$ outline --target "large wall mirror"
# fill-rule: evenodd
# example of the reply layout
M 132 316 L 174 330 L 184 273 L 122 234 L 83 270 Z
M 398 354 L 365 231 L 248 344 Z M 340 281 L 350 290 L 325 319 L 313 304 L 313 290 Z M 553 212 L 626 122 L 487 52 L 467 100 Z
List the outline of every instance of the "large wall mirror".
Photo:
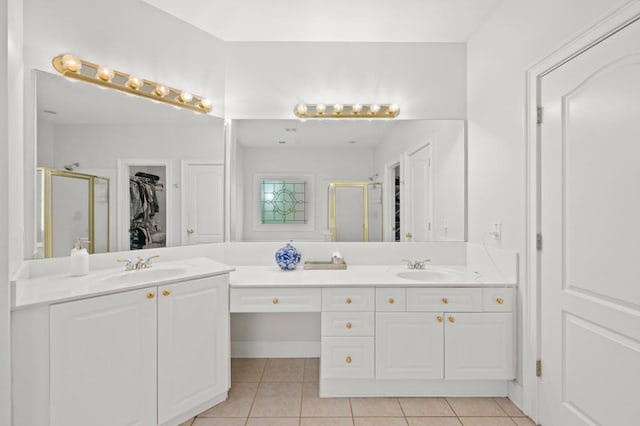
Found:
M 340 120 L 233 120 L 231 136 L 231 241 L 466 241 L 466 123 L 462 120 Z
M 42 71 L 36 71 L 36 140 L 34 170 L 26 171 L 35 175 L 33 219 L 27 211 L 27 226 L 33 224 L 33 236 L 26 241 L 27 258 L 68 256 L 76 238 L 85 239 L 91 253 L 145 248 L 223 241 L 224 160 L 224 119 L 200 114 L 75 81 Z M 196 210 L 206 205 L 206 213 Z

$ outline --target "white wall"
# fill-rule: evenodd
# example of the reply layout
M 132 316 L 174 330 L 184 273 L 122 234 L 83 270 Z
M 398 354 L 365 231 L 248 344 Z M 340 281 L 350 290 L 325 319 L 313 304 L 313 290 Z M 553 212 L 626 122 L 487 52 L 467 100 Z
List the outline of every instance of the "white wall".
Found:
M 480 243 L 494 221 L 502 222 L 503 239 L 498 245 L 523 253 L 523 232 L 525 208 L 524 187 L 524 140 L 525 72 L 533 64 L 597 22 L 601 18 L 628 1 L 625 0 L 541 0 L 534 2 L 517 2 L 505 1 L 474 35 L 468 44 L 469 210 L 469 241 Z M 522 350 L 522 320 L 518 317 L 518 352 L 520 361 Z M 518 382 L 522 380 L 523 365 L 519 365 L 517 370 Z M 518 312 L 522 312 L 522 287 L 520 287 L 520 300 Z M 526 366 L 527 371 L 533 371 L 533 366 Z
M 10 313 L 10 296 L 9 277 L 17 268 L 22 257 L 23 245 L 22 231 L 23 199 L 22 185 L 23 165 L 22 145 L 23 129 L 23 31 L 22 20 L 23 12 L 21 0 L 7 0 L 0 3 L 0 225 L 0 424 L 11 424 Z
M 238 169 L 242 171 L 243 188 L 236 188 L 238 194 L 244 194 L 243 203 L 243 241 L 281 241 L 294 240 L 321 241 L 327 239 L 328 225 L 327 207 L 328 203 L 328 184 L 333 181 L 367 181 L 373 170 L 373 150 L 369 148 L 343 148 L 339 149 L 307 148 L 253 148 L 243 147 L 243 162 L 237 164 Z M 255 174 L 267 174 L 285 176 L 312 175 L 314 184 L 311 190 L 311 198 L 307 208 L 312 209 L 313 221 L 311 229 L 297 231 L 281 230 L 282 226 L 276 225 L 279 229 L 275 231 L 265 230 L 267 225 L 258 226 L 256 213 L 259 209 L 259 193 L 255 185 Z
M 426 118 L 457 119 L 466 117 L 466 48 L 464 43 L 309 43 L 227 42 L 226 46 L 226 117 L 231 118 L 293 118 L 293 108 L 298 103 L 355 103 L 386 102 L 400 104 L 402 118 Z
M 376 146 L 374 153 L 374 169 L 382 178 L 385 166 L 400 161 L 403 152 L 410 153 L 429 143 L 432 147 L 433 205 L 433 241 L 465 241 L 465 123 L 461 120 L 417 120 L 415 121 L 398 121 L 382 142 Z M 393 185 L 393 182 L 385 182 L 385 185 Z M 448 228 L 443 227 L 446 219 Z

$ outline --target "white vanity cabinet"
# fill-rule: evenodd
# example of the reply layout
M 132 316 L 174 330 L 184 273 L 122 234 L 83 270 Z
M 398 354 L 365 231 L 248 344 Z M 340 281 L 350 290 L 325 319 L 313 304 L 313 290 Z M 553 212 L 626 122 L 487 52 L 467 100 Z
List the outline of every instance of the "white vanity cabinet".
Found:
M 148 294 L 155 294 L 155 290 L 143 289 L 54 305 L 50 309 L 50 372 L 51 426 L 85 425 L 88 421 L 96 425 L 124 425 L 129 424 L 156 425 L 156 339 L 156 300 L 147 298 Z
M 442 314 L 430 313 L 398 312 L 378 312 L 376 316 L 376 377 L 382 379 L 444 379 L 444 326 Z
M 199 279 L 168 285 L 147 288 L 52 305 L 50 309 L 50 374 L 51 426 L 96 425 L 175 425 L 205 409 L 224 398 L 229 387 L 228 365 L 229 361 L 228 277 L 224 275 Z

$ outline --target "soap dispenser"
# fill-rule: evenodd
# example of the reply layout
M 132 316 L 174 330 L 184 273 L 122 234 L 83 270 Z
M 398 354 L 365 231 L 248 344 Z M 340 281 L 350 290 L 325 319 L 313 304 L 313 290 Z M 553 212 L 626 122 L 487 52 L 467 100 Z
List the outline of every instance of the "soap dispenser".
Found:
M 86 249 L 82 246 L 82 242 L 80 238 L 78 238 L 75 243 L 75 247 L 71 250 L 70 255 L 70 272 L 71 276 L 80 276 L 87 275 L 89 271 L 89 255 Z

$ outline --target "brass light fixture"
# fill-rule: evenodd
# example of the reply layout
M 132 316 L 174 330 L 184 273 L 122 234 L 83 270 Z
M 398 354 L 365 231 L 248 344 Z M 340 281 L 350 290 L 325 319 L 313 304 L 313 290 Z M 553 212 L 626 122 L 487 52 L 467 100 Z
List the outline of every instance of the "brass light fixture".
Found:
M 367 119 L 374 118 L 394 118 L 399 115 L 400 109 L 398 105 L 394 104 L 302 104 L 297 104 L 294 109 L 294 114 L 300 118 L 363 118 Z
M 81 59 L 71 54 L 63 54 L 53 58 L 52 62 L 55 69 L 65 77 L 79 80 L 154 100 L 160 102 L 202 113 L 209 113 L 212 109 L 211 101 L 205 98 L 149 80 L 140 78 L 131 74 L 115 70 L 105 66 L 95 64 Z

